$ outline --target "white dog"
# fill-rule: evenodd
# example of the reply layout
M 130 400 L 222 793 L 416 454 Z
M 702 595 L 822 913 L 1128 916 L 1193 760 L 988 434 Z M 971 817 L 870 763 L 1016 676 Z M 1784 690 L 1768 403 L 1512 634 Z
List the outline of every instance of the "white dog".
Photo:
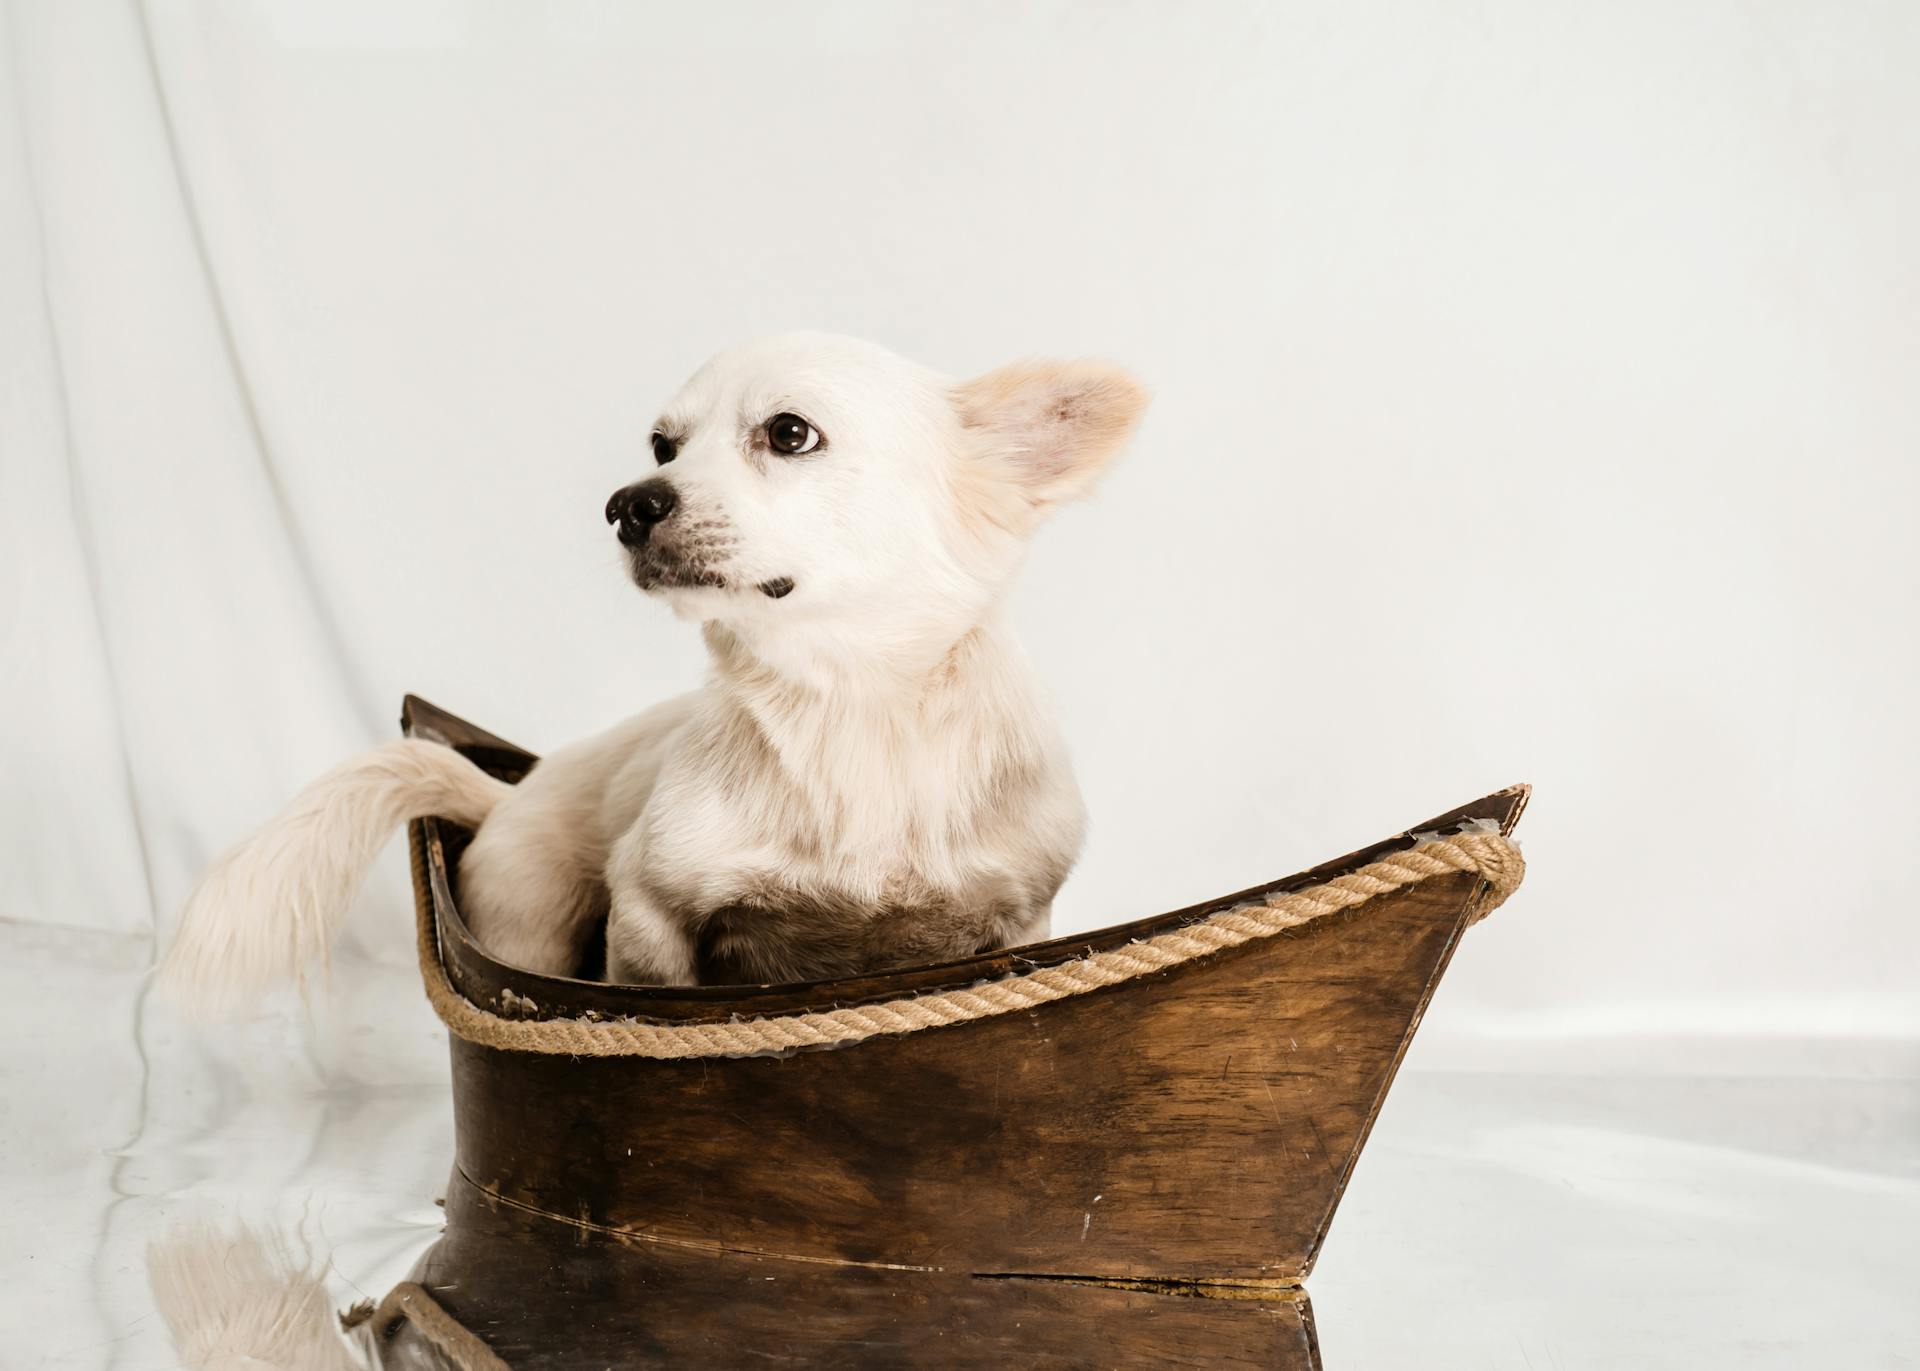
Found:
M 545 758 L 518 787 L 495 780 L 449 749 L 417 739 L 382 746 L 316 781 L 261 833 L 215 863 L 190 899 L 162 973 L 176 996 L 207 1011 L 234 1008 L 319 958 L 375 853 L 406 819 L 438 814 L 479 829 L 461 864 L 462 908 L 478 939 L 499 959 L 536 972 L 574 974 L 604 925 L 609 979 L 669 984 L 806 980 L 952 957 L 1046 935 L 1051 903 L 1082 845 L 1084 809 L 1058 734 L 999 607 L 1036 525 L 1055 506 L 1084 492 L 1133 431 L 1147 398 L 1133 377 L 1100 362 L 1022 362 L 958 384 L 865 342 L 797 335 L 742 346 L 710 360 L 666 407 L 651 438 L 655 473 L 615 494 L 606 509 L 640 587 L 702 625 L 715 670 L 709 685 Z

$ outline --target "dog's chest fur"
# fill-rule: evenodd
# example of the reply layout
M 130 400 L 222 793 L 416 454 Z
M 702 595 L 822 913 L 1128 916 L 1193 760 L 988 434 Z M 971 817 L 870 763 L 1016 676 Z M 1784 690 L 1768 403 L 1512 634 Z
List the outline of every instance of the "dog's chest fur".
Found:
M 823 979 L 958 957 L 1014 942 L 1041 926 L 1079 848 L 1085 815 L 1059 745 L 1024 702 L 983 701 L 977 691 L 952 705 L 936 696 L 908 715 L 880 710 L 867 719 L 845 701 L 826 714 L 811 713 L 792 699 L 767 701 L 735 691 L 715 691 L 682 732 L 642 812 L 622 843 L 632 860 L 624 866 L 648 910 L 685 930 L 701 983 L 756 983 Z M 620 939 L 618 891 L 611 938 Z

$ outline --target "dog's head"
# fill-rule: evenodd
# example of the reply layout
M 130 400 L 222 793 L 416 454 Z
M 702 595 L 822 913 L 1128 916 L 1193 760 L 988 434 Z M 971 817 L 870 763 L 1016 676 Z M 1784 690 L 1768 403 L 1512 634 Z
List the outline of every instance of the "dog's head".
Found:
M 1147 401 L 1143 387 L 1119 368 L 1095 362 L 1026 362 L 957 384 L 866 342 L 798 334 L 732 348 L 709 361 L 664 409 L 651 437 L 651 473 L 614 494 L 606 508 L 641 588 L 665 596 L 684 617 L 725 622 L 756 638 L 770 631 L 824 629 L 871 644 L 970 624 L 1006 585 L 1035 526 L 1048 511 L 1085 491 L 1130 435 Z

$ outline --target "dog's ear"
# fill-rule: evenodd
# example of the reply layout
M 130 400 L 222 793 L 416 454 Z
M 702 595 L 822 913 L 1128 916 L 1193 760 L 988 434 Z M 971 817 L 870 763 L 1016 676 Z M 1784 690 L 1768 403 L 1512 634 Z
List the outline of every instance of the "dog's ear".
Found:
M 958 386 L 953 399 L 964 428 L 978 439 L 982 454 L 1003 470 L 1034 512 L 1042 513 L 1085 492 L 1132 434 L 1149 401 L 1148 392 L 1139 381 L 1116 365 L 1095 361 L 1025 361 L 1002 367 Z

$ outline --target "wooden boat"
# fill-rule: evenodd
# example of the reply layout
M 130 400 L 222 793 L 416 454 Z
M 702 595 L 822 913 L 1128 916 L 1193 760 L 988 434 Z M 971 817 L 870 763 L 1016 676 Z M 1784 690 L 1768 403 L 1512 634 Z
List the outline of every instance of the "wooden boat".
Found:
M 674 1060 L 507 1050 L 455 1035 L 451 1043 L 457 1142 L 445 1233 L 414 1270 L 415 1289 L 477 1343 L 455 1348 L 391 1299 L 368 1329 L 392 1364 L 482 1364 L 489 1354 L 514 1367 L 1319 1366 L 1304 1283 L 1401 1057 L 1486 885 L 1474 871 L 1426 878 L 1339 913 L 1063 1001 L 925 1031 L 884 1034 L 836 1047 Z M 1267 886 L 1118 927 L 940 965 L 817 984 L 683 988 L 633 987 L 531 974 L 493 961 L 465 929 L 456 899 L 463 829 L 430 819 L 413 828 L 425 971 L 496 1021 L 714 1025 L 952 992 L 1148 941 L 1225 909 L 1314 889 L 1414 845 L 1410 832 Z M 403 728 L 453 745 L 496 774 L 516 780 L 536 759 L 502 740 L 410 696 Z M 1529 794 L 1518 786 L 1453 810 L 1412 831 L 1513 830 Z

